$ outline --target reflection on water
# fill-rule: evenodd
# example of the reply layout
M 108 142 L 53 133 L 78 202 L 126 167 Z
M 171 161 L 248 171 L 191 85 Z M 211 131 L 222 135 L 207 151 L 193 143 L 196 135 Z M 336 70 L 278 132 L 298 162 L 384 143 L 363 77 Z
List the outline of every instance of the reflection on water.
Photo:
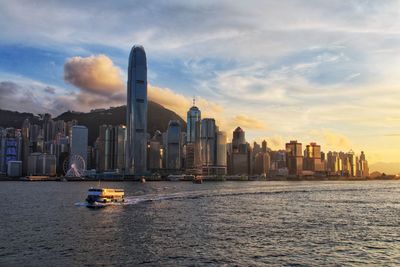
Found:
M 129 182 L 121 183 L 103 183 L 104 187 L 124 188 L 127 202 L 97 210 L 88 209 L 80 205 L 85 198 L 88 188 L 97 183 L 83 182 L 39 182 L 35 183 L 7 182 L 0 183 L 0 209 L 2 216 L 0 223 L 0 265 L 122 265 L 126 264 L 169 265 L 261 265 L 265 264 L 288 265 L 332 265 L 353 264 L 357 265 L 376 264 L 400 265 L 400 236 L 399 231 L 400 185 L 397 181 L 369 182 L 234 182 L 194 184 L 187 182 L 162 182 L 141 184 Z

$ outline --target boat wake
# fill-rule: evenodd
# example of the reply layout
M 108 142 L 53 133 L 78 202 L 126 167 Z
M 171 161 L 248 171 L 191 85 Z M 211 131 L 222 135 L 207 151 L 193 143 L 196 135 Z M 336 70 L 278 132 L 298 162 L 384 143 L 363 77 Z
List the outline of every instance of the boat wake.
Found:
M 300 192 L 309 192 L 306 190 L 270 190 L 249 188 L 247 189 L 236 189 L 228 190 L 230 189 L 216 190 L 188 191 L 175 193 L 165 194 L 150 194 L 138 196 L 133 196 L 125 197 L 124 205 L 133 205 L 141 203 L 160 201 L 169 200 L 192 199 L 206 198 L 211 197 L 218 197 L 235 196 L 246 195 L 269 194 L 279 194 L 293 192 L 293 191 Z
M 283 186 L 281 187 L 266 187 L 231 189 L 210 190 L 192 191 L 187 191 L 174 193 L 164 194 L 150 194 L 135 196 L 131 196 L 125 197 L 125 201 L 122 205 L 134 205 L 142 203 L 159 201 L 170 200 L 193 199 L 216 197 L 243 196 L 241 195 L 272 195 L 296 193 L 316 193 L 338 191 L 342 192 L 361 191 L 367 191 L 371 189 L 367 188 L 341 188 L 339 189 L 326 187 L 318 188 L 318 189 L 307 186 L 301 187 L 289 187 Z

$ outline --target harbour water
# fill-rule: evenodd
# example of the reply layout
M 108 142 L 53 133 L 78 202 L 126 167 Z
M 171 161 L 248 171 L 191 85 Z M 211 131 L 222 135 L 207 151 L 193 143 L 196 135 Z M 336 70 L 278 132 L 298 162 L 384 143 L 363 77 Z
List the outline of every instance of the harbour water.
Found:
M 400 181 L 359 181 L 355 182 L 206 182 L 200 185 L 187 182 L 150 182 L 143 184 L 135 182 L 103 182 L 101 186 L 125 189 L 127 203 L 92 211 L 79 204 L 85 199 L 88 187 L 97 186 L 97 182 L 0 182 L 0 265 L 64 266 L 91 265 L 109 266 L 114 265 L 174 266 L 184 265 L 230 266 L 297 265 L 301 266 L 342 265 L 400 265 Z

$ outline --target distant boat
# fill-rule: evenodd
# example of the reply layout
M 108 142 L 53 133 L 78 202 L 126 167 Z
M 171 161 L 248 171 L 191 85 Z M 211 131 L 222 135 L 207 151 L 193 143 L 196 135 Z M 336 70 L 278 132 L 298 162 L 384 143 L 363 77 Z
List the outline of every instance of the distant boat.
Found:
M 122 189 L 97 188 L 96 188 L 90 188 L 88 191 L 88 195 L 86 199 L 88 209 L 89 208 L 102 208 L 113 203 L 120 203 L 124 202 L 124 190 Z
M 203 179 L 202 176 L 199 176 L 195 177 L 192 181 L 193 183 L 198 184 L 202 184 L 203 183 Z
M 168 175 L 167 178 L 168 181 L 176 181 L 183 180 L 185 176 L 186 175 L 176 175 L 170 174 L 172 175 Z

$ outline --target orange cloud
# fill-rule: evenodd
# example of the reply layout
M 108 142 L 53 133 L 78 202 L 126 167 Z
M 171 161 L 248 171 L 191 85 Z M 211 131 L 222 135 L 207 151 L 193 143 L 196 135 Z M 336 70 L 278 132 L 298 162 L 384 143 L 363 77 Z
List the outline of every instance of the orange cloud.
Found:
M 255 118 L 244 115 L 236 115 L 230 122 L 231 129 L 236 127 L 239 126 L 245 129 L 254 130 L 263 130 L 267 129 L 267 127 L 265 123 Z
M 338 133 L 336 133 L 326 129 L 325 129 L 321 131 L 321 132 L 326 148 L 330 150 L 341 150 L 346 151 L 351 149 L 352 148 L 349 140 L 345 135 Z
M 104 55 L 97 55 L 99 56 L 81 57 L 72 57 L 67 60 L 64 65 L 64 80 L 69 83 L 70 83 L 83 90 L 89 92 L 104 95 L 111 95 L 120 93 L 125 91 L 125 84 L 123 81 L 121 71 L 117 66 L 115 66 L 110 58 Z

